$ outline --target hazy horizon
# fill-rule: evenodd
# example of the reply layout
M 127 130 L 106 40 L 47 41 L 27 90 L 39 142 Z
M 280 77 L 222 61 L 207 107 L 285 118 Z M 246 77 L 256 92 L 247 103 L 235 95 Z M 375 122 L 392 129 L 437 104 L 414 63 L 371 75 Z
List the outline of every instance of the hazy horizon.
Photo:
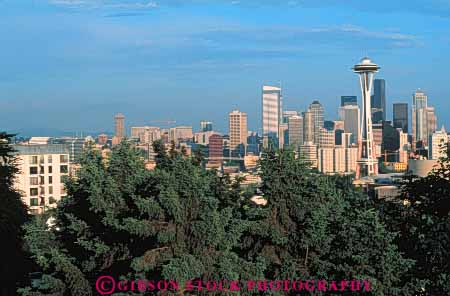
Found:
M 227 132 L 227 113 L 236 108 L 248 113 L 249 130 L 259 131 L 261 124 L 261 85 L 282 83 L 285 110 L 303 110 L 316 98 L 325 106 L 325 119 L 336 119 L 341 95 L 360 95 L 358 77 L 350 70 L 365 54 L 382 67 L 376 77 L 386 80 L 388 121 L 391 117 L 393 102 L 408 102 L 410 111 L 413 92 L 420 87 L 428 94 L 428 103 L 436 108 L 439 130 L 442 124 L 450 126 L 450 118 L 445 111 L 450 108 L 450 87 L 447 70 L 450 60 L 444 53 L 450 50 L 450 4 L 442 1 L 381 1 L 370 3 L 330 0 L 279 1 L 271 0 L 221 1 L 183 0 L 150 1 L 100 0 L 2 0 L 0 4 L 0 54 L 1 60 L 0 83 L 0 130 L 15 131 L 46 130 L 103 132 L 113 130 L 114 114 L 120 112 L 126 116 L 126 126 L 151 124 L 152 120 L 171 119 L 182 125 L 191 125 L 198 130 L 200 120 L 213 121 L 215 129 Z

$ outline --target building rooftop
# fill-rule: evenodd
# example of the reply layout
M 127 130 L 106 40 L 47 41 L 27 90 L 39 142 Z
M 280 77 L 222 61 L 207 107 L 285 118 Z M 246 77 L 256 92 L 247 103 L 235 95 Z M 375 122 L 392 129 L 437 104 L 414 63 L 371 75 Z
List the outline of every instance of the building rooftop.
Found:
M 67 146 L 63 144 L 48 144 L 44 145 L 13 145 L 13 149 L 15 150 L 17 154 L 24 155 L 31 155 L 52 154 L 69 154 L 69 150 Z

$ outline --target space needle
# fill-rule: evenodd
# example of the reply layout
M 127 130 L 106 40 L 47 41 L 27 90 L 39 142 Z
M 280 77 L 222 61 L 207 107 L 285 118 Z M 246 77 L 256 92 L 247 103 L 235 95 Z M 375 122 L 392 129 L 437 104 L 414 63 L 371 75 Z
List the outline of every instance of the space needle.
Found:
M 373 63 L 368 57 L 364 57 L 359 63 L 353 67 L 353 71 L 359 75 L 362 94 L 362 113 L 360 129 L 361 129 L 358 146 L 358 154 L 356 179 L 360 179 L 363 177 L 372 176 L 378 174 L 378 161 L 375 154 L 375 147 L 373 138 L 371 108 L 371 95 L 373 83 L 374 73 L 378 72 L 379 68 L 377 64 Z

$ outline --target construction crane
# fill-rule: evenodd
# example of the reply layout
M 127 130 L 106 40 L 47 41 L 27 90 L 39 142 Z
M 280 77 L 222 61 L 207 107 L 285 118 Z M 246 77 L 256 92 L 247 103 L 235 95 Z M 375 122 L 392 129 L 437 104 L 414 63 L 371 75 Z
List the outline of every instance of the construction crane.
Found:
M 163 119 L 161 120 L 153 120 L 149 121 L 149 123 L 153 123 L 153 124 L 169 126 L 174 124 L 177 122 L 174 120 L 167 119 Z

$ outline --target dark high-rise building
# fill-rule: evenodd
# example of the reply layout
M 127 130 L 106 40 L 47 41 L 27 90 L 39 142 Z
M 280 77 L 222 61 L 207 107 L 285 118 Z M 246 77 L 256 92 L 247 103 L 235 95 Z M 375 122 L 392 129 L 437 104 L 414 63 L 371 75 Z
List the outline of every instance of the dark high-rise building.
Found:
M 381 123 L 381 121 L 385 121 L 386 119 L 386 97 L 385 80 L 383 79 L 375 79 L 374 82 L 374 87 L 373 85 L 374 92 L 371 98 L 372 118 L 372 122 L 375 123 Z
M 337 129 L 335 132 L 335 145 L 342 145 L 342 135 L 344 132 L 345 131 L 341 129 Z
M 386 152 L 386 156 L 388 161 L 396 161 L 396 157 L 398 157 L 392 152 L 394 152 L 398 151 L 400 144 L 400 136 L 398 130 L 394 127 L 392 125 L 390 121 L 385 121 L 383 122 L 382 143 L 382 153 Z
M 213 123 L 208 121 L 201 121 L 200 123 L 201 131 L 204 132 L 212 131 L 213 129 Z
M 334 130 L 335 128 L 335 123 L 334 121 L 330 121 L 326 120 L 328 121 L 324 121 L 324 128 L 327 130 Z
M 357 105 L 357 97 L 355 96 L 341 96 L 341 107 L 348 105 Z
M 408 133 L 408 104 L 406 103 L 394 103 L 393 106 L 393 122 L 394 128 L 400 128 L 402 129 L 404 133 Z
M 259 155 L 262 138 L 256 133 L 258 132 L 250 132 L 248 133 L 247 142 L 248 144 L 247 149 L 247 153 L 249 153 L 255 155 Z

